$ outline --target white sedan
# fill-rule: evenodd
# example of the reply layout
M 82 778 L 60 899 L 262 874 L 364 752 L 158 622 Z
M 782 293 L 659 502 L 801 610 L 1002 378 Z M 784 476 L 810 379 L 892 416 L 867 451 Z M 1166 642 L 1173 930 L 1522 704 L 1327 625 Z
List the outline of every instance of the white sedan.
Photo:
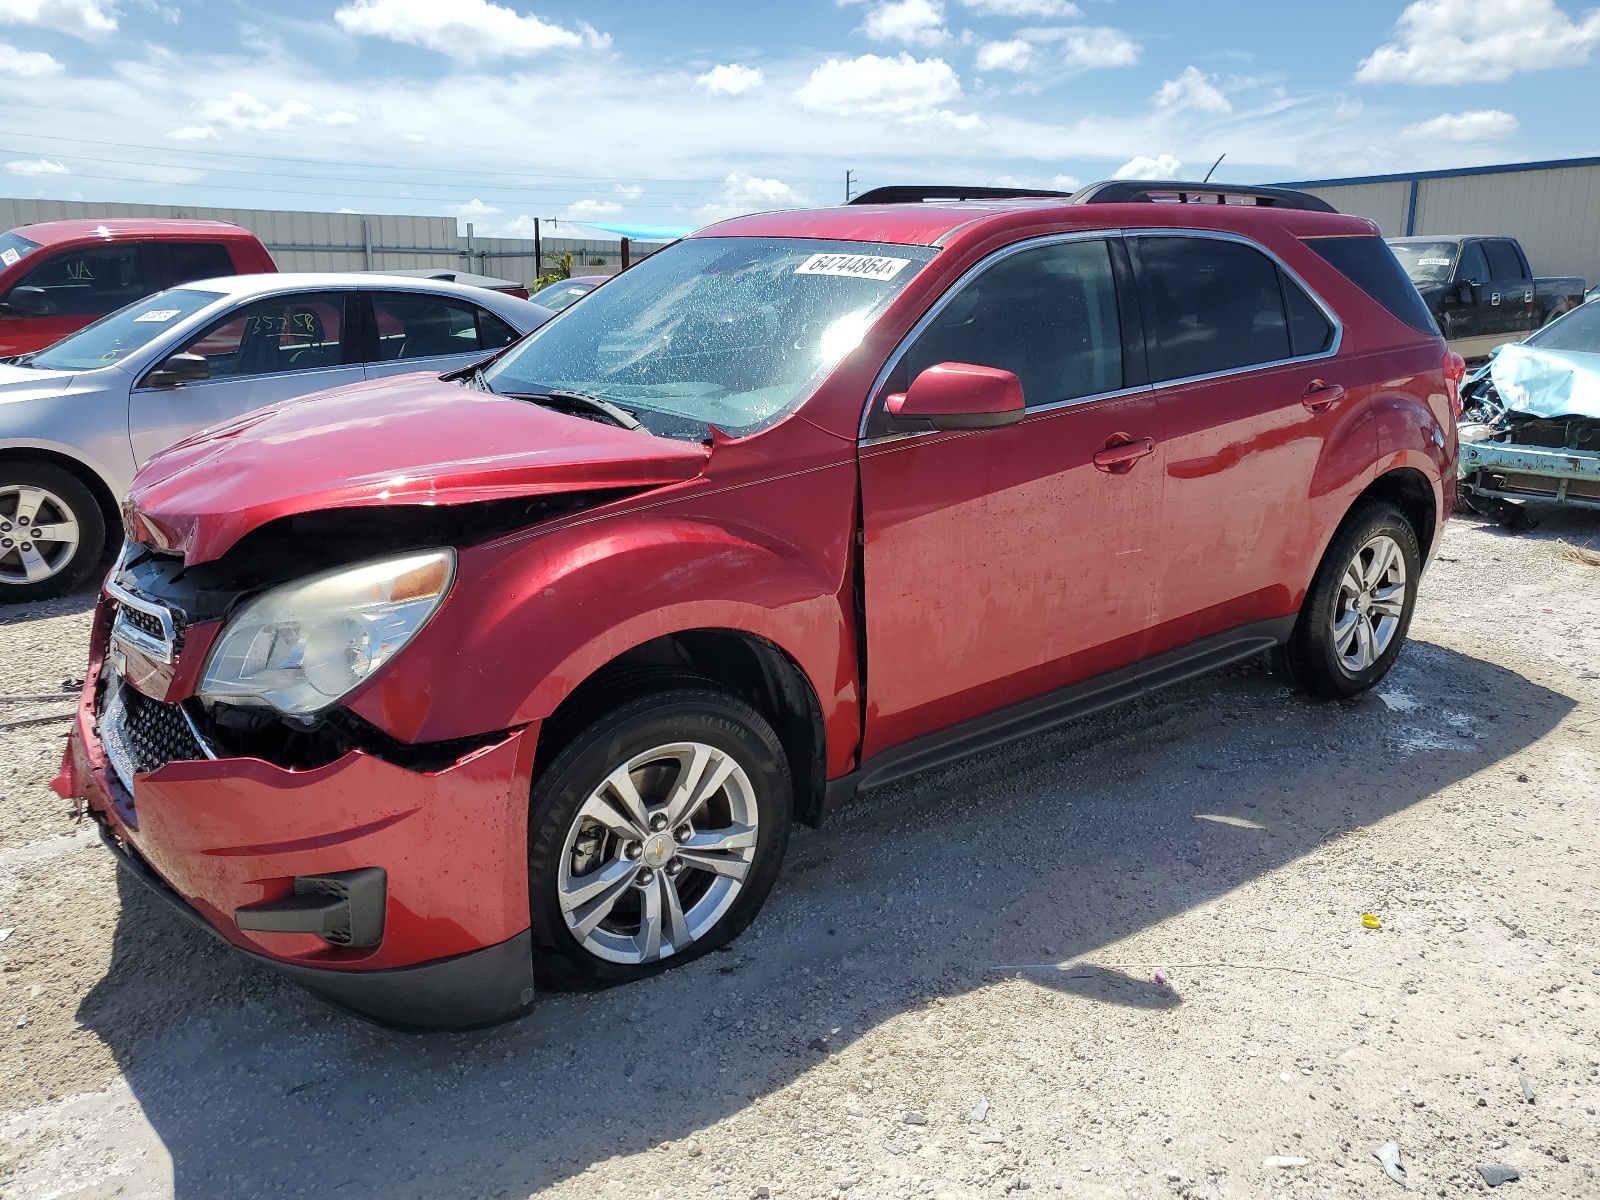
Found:
M 359 381 L 417 371 L 443 373 L 484 358 L 550 319 L 551 311 L 518 297 L 446 282 L 360 273 L 237 276 L 198 281 L 141 299 L 35 354 L 0 361 L 0 603 L 60 596 L 81 582 L 100 560 L 108 537 L 117 537 L 118 504 L 139 465 L 156 452 L 197 431 L 266 405 Z

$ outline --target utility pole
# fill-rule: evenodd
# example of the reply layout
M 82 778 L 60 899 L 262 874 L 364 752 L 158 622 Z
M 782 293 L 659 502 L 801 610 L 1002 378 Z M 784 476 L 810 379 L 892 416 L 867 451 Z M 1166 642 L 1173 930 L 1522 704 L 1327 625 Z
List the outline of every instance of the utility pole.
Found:
M 855 193 L 853 179 L 853 170 L 848 169 L 845 173 L 845 199 L 844 201 L 847 205 L 853 198 Z
M 535 279 L 542 277 L 542 247 L 540 218 L 534 217 L 534 233 Z

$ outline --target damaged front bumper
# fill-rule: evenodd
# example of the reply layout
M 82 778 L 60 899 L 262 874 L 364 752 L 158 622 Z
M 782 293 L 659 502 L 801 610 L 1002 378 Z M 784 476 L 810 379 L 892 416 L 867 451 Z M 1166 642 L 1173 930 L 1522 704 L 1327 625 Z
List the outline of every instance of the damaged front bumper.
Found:
M 493 1023 L 527 1010 L 534 996 L 527 887 L 526 814 L 537 727 L 518 729 L 440 769 L 422 772 L 356 748 L 313 770 L 291 770 L 253 757 L 180 758 L 122 781 L 99 734 L 108 698 L 121 684 L 94 655 L 55 790 L 85 804 L 123 866 L 155 893 L 234 948 L 360 1015 L 394 1026 L 417 1029 L 468 1028 Z
M 1459 487 L 1475 495 L 1494 498 L 1551 501 L 1600 509 L 1600 453 L 1566 448 L 1547 448 L 1495 441 L 1462 441 L 1459 465 Z

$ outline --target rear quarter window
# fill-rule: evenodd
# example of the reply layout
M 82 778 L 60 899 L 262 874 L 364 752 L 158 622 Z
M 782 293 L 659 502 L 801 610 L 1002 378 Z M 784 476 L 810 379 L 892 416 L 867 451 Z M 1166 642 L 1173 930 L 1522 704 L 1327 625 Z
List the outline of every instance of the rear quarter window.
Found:
M 1431 313 L 1388 245 L 1378 236 L 1303 239 L 1305 244 L 1393 315 L 1420 332 L 1439 337 L 1439 329 Z

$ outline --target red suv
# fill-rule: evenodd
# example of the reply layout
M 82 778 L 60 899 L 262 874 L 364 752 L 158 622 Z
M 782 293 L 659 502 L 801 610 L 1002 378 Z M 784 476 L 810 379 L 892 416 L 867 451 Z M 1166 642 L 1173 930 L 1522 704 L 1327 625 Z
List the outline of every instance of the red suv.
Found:
M 178 444 L 142 469 L 125 506 L 126 546 L 100 600 L 82 704 L 58 788 L 84 798 L 124 865 L 237 948 L 355 1010 L 402 1027 L 469 1027 L 523 1011 L 539 988 L 632 981 L 725 944 L 751 922 L 775 881 L 793 820 L 815 823 L 856 791 L 1274 648 L 1297 685 L 1315 697 L 1350 697 L 1382 679 L 1402 647 L 1420 576 L 1453 503 L 1459 366 L 1376 227 L 1295 192 L 1119 182 L 1059 198 L 968 199 L 961 189 L 929 189 L 941 199 L 750 216 L 724 222 L 643 261 L 486 364 L 449 376 L 388 377 L 257 412 Z

